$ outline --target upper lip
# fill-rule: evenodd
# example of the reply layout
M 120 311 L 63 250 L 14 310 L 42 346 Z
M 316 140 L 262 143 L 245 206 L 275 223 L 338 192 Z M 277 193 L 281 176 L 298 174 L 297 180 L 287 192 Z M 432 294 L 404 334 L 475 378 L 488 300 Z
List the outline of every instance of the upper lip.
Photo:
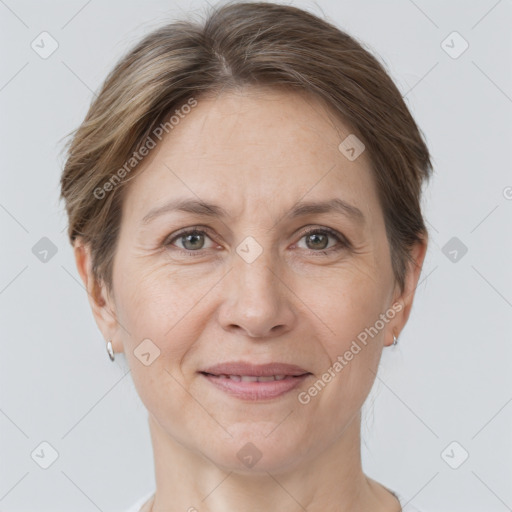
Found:
M 228 375 L 249 376 L 253 376 L 257 377 L 281 375 L 290 376 L 298 376 L 310 373 L 306 370 L 296 365 L 276 362 L 256 365 L 240 361 L 236 361 L 217 364 L 203 370 L 200 372 L 216 375 Z

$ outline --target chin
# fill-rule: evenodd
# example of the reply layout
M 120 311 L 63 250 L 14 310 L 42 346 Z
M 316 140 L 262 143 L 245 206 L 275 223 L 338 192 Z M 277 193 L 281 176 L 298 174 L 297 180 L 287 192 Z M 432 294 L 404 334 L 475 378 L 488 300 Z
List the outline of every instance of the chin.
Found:
M 285 430 L 282 425 L 276 427 L 275 423 L 270 424 L 266 422 L 257 425 L 251 424 L 231 426 L 227 429 L 234 437 L 212 440 L 211 449 L 203 454 L 223 470 L 246 475 L 278 473 L 290 470 L 297 466 L 303 455 L 301 448 L 306 448 L 303 440 L 290 435 L 290 430 Z M 281 427 L 282 431 L 278 433 Z

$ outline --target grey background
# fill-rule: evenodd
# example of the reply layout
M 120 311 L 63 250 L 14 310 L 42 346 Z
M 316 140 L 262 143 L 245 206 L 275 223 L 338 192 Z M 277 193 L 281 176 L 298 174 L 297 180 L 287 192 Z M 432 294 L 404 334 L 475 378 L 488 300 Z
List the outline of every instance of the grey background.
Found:
M 511 249 L 512 183 L 510 150 L 512 101 L 512 5 L 511 0 L 447 1 L 393 0 L 388 2 L 319 0 L 293 3 L 322 14 L 366 44 L 387 66 L 426 137 L 434 159 L 435 175 L 423 198 L 432 239 L 412 314 L 396 348 L 386 348 L 377 381 L 365 406 L 363 460 L 366 473 L 391 488 L 425 512 L 497 512 L 512 510 L 512 494 Z M 174 17 L 203 7 L 204 1 L 28 1 L 0 0 L 0 107 L 1 111 L 0 272 L 1 357 L 0 362 L 0 511 L 121 511 L 153 488 L 154 478 L 146 412 L 136 393 L 122 355 L 111 364 L 100 333 L 95 324 L 65 234 L 64 206 L 58 202 L 58 182 L 63 162 L 63 137 L 80 123 L 97 88 L 120 55 L 142 35 Z M 46 30 L 60 45 L 52 55 L 43 60 L 30 45 Z M 58 453 L 58 459 L 46 470 L 31 455 L 46 440 Z M 45 236 L 56 246 L 43 263 L 40 243 Z M 456 31 L 470 44 L 465 53 L 453 58 L 464 46 L 451 32 Z M 470 456 L 457 470 L 447 465 L 458 461 L 464 449 Z M 442 452 L 455 440 L 458 444 L 443 457 Z

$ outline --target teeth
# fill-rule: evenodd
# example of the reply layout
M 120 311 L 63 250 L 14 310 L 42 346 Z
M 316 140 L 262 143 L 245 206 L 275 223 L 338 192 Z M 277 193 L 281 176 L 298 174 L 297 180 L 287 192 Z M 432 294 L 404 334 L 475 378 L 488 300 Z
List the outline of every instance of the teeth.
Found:
M 261 376 L 263 377 L 258 377 L 256 378 L 258 382 L 263 382 L 274 381 L 275 379 L 275 377 L 273 376 Z
M 258 377 L 254 376 L 250 376 L 228 375 L 219 375 L 218 377 L 224 378 L 228 378 L 235 381 L 240 382 L 267 382 L 276 380 L 277 381 L 285 379 L 287 375 L 266 376 L 262 376 Z
M 259 377 L 251 376 L 241 376 L 238 378 L 240 378 L 242 382 L 258 382 L 260 378 Z

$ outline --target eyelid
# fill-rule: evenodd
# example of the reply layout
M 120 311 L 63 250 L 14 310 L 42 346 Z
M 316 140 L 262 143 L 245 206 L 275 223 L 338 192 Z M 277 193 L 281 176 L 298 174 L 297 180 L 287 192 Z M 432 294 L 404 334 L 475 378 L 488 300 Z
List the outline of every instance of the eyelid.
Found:
M 341 242 L 348 244 L 349 243 L 345 236 L 341 233 L 334 229 L 329 227 L 323 226 L 310 225 L 302 229 L 298 232 L 297 236 L 303 237 L 305 235 L 315 232 L 324 232 L 336 238 Z
M 212 240 L 212 230 L 206 226 L 189 226 L 191 227 L 184 228 L 165 237 L 163 241 L 163 245 L 171 245 L 176 240 L 189 234 L 195 233 L 204 234 L 208 235 Z M 184 251 L 190 252 L 194 252 L 198 253 L 204 249 L 196 251 L 187 251 L 186 249 L 182 249 L 178 247 L 177 249 Z
M 338 244 L 334 246 L 327 249 L 313 250 L 308 250 L 312 253 L 318 254 L 327 253 L 345 248 L 352 248 L 352 244 L 350 242 L 343 234 L 332 228 L 324 226 L 307 226 L 299 231 L 298 235 L 299 239 L 297 243 L 305 236 L 310 234 L 319 232 L 324 233 L 336 239 Z

